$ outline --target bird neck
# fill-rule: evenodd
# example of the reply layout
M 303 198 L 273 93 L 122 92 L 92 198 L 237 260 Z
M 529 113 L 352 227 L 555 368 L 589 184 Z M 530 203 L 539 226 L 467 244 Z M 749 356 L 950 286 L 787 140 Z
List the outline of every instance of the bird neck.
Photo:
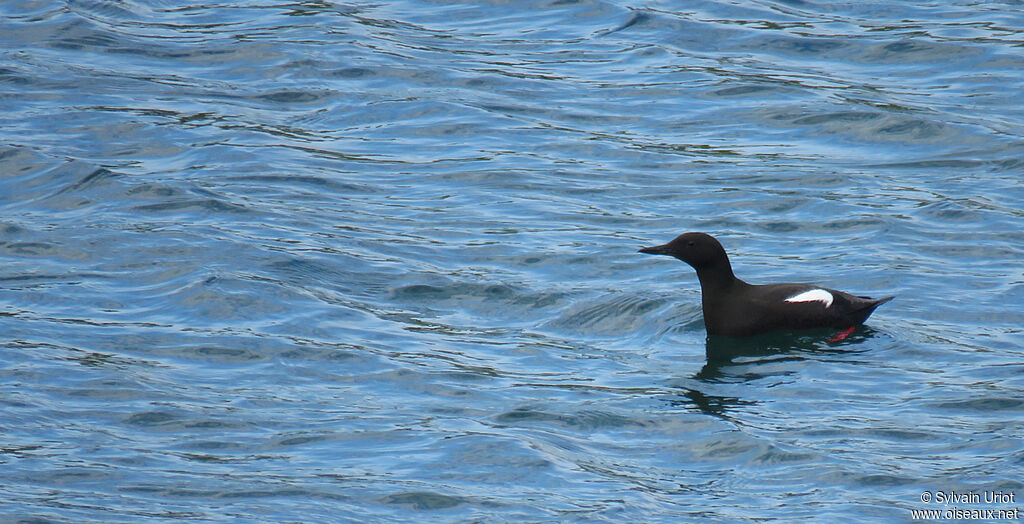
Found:
M 697 270 L 697 275 L 704 293 L 727 289 L 737 284 L 743 282 L 735 277 L 728 259 L 705 266 Z

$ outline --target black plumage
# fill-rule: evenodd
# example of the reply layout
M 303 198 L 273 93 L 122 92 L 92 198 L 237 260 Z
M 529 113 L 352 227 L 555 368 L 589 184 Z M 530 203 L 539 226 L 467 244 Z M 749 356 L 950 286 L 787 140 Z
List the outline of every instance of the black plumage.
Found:
M 803 329 L 829 327 L 848 331 L 864 322 L 878 306 L 892 299 L 892 296 L 879 299 L 854 295 L 814 285 L 786 283 L 779 284 L 753 285 L 735 277 L 725 250 L 715 238 L 705 233 L 691 232 L 679 236 L 667 244 L 639 249 L 641 253 L 668 255 L 687 263 L 695 269 L 701 286 L 703 315 L 708 334 L 733 337 L 750 336 L 781 329 Z

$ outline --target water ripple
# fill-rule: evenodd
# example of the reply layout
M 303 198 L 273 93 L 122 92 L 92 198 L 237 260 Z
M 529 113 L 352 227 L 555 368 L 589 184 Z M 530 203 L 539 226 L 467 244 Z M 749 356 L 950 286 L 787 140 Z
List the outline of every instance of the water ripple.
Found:
M 5 509 L 24 520 L 194 519 L 299 520 L 621 520 L 906 519 L 924 490 L 1022 491 L 1020 472 L 1022 234 L 1022 17 L 1006 3 L 832 5 L 802 2 L 638 4 L 618 1 L 338 4 L 324 2 L 227 4 L 74 1 L 0 5 L 0 326 L 0 418 Z M 747 343 L 705 340 L 696 275 L 679 261 L 639 256 L 636 249 L 689 230 L 708 230 L 723 240 L 739 276 L 754 282 L 808 281 L 865 294 L 897 294 L 863 329 L 838 345 L 817 331 Z

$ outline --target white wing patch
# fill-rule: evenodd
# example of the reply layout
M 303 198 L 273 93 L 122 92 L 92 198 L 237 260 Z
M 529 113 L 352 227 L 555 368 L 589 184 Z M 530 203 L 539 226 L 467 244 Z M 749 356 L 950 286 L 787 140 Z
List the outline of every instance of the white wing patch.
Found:
M 786 302 L 809 302 L 818 301 L 823 303 L 825 308 L 830 307 L 833 302 L 833 295 L 824 289 L 811 289 L 813 290 L 806 291 L 785 299 Z

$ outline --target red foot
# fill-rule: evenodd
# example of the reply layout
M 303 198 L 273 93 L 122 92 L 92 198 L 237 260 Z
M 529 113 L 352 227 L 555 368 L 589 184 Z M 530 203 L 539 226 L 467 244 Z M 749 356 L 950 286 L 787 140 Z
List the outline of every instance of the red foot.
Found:
M 847 338 L 851 334 L 855 331 L 856 327 L 857 326 L 853 326 L 843 331 L 838 333 L 828 340 L 829 343 L 833 343 L 841 341 Z

